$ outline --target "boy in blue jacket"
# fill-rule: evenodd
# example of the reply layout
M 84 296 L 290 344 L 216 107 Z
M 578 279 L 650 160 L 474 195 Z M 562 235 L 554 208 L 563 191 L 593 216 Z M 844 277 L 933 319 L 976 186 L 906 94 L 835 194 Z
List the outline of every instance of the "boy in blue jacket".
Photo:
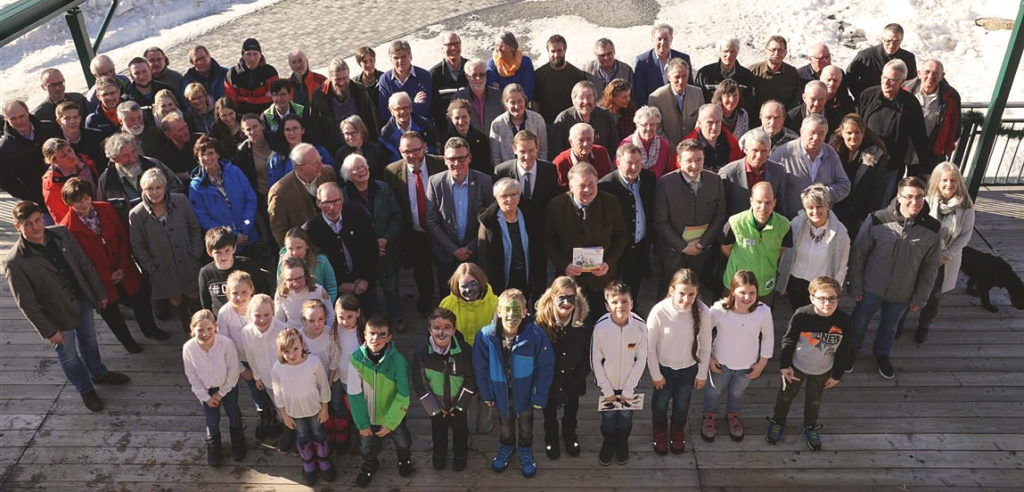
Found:
M 492 462 L 492 469 L 497 472 L 505 471 L 518 442 L 521 471 L 524 477 L 530 478 L 537 473 L 532 447 L 533 425 L 533 409 L 543 409 L 553 377 L 554 357 L 551 343 L 544 331 L 531 322 L 525 322 L 527 314 L 525 295 L 517 289 L 509 289 L 500 294 L 495 321 L 481 329 L 476 335 L 473 353 L 473 367 L 481 401 L 488 407 L 498 407 L 500 434 L 500 448 Z

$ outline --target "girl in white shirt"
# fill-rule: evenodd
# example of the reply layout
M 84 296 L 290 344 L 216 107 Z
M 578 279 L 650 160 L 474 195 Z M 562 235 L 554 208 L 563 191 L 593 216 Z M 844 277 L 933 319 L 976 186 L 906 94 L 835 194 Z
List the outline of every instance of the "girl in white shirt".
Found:
M 302 325 L 302 307 L 305 301 L 312 299 L 320 300 L 324 305 L 330 305 L 330 298 L 328 293 L 321 285 L 317 284 L 306 265 L 305 261 L 300 258 L 286 258 L 283 263 L 280 274 L 279 284 L 274 300 L 277 319 L 286 324 L 288 328 L 300 329 Z
M 336 450 L 343 454 L 351 448 L 353 443 L 358 444 L 358 431 L 351 419 L 351 415 L 345 398 L 346 390 L 345 383 L 349 368 L 348 360 L 352 353 L 358 349 L 360 345 L 358 334 L 362 332 L 365 321 L 362 316 L 360 302 L 354 294 L 344 294 L 339 297 L 334 306 L 336 321 L 334 336 L 340 349 L 339 363 L 337 367 L 338 375 L 331 383 L 332 397 L 329 407 L 332 415 L 326 425 L 329 435 L 329 440 Z
M 213 312 L 209 310 L 200 310 L 192 316 L 190 324 L 191 338 L 183 344 L 182 355 L 184 370 L 193 392 L 202 404 L 206 423 L 207 461 L 210 466 L 219 466 L 221 458 L 220 408 L 223 408 L 229 419 L 232 457 L 236 461 L 241 461 L 246 456 L 246 449 L 241 412 L 238 403 L 238 394 L 236 387 L 239 376 L 239 363 L 236 350 L 231 340 L 224 336 L 216 334 L 217 326 Z
M 256 387 L 252 371 L 246 360 L 243 333 L 244 326 L 249 322 L 247 315 L 248 305 L 254 292 L 254 283 L 249 273 L 241 270 L 236 270 L 230 274 L 225 284 L 227 292 L 228 302 L 221 307 L 217 315 L 217 322 L 219 334 L 230 338 L 236 349 L 241 366 L 241 376 L 247 385 L 259 419 L 255 429 L 256 440 L 279 437 L 281 426 L 276 417 L 275 407 L 267 392 Z
M 714 441 L 716 434 L 718 400 L 722 393 L 728 393 L 727 418 L 730 438 L 735 441 L 742 441 L 744 433 L 740 416 L 743 395 L 749 383 L 760 376 L 773 352 L 774 336 L 772 313 L 768 306 L 758 301 L 758 280 L 753 272 L 741 269 L 733 275 L 728 296 L 717 302 L 710 310 L 713 324 L 717 327 L 709 368 L 710 383 L 705 388 L 701 437 L 708 442 Z
M 303 462 L 303 475 L 307 485 L 314 485 L 319 474 L 325 481 L 330 482 L 336 478 L 336 471 L 329 459 L 329 449 L 326 432 L 322 424 L 329 418 L 328 403 L 332 397 L 326 369 L 317 356 L 309 353 L 299 330 L 287 328 L 277 336 L 278 362 L 273 365 L 272 382 L 277 406 L 286 427 L 296 432 L 296 447 Z
M 685 427 L 692 389 L 702 390 L 707 380 L 712 336 L 712 327 L 708 307 L 697 299 L 699 287 L 696 273 L 689 269 L 680 269 L 671 278 L 668 288 L 668 297 L 655 305 L 652 309 L 647 320 L 648 338 L 648 365 L 654 389 L 652 400 L 653 445 L 656 453 L 660 455 L 668 454 L 670 437 L 672 453 L 679 454 L 685 452 Z M 671 401 L 672 407 L 671 423 L 669 422 L 668 408 Z
M 273 365 L 277 359 L 277 348 L 276 341 L 278 334 L 286 328 L 284 324 L 274 318 L 274 302 L 267 294 L 255 294 L 248 303 L 247 318 L 250 322 L 243 327 L 242 336 L 246 360 L 252 373 L 253 384 L 257 391 L 264 394 L 274 417 L 278 418 L 274 403 L 276 399 L 272 393 L 271 381 Z M 281 428 L 277 445 L 283 451 L 289 451 L 294 442 L 294 435 L 290 430 L 278 424 L 274 427 Z M 275 437 L 268 433 L 266 437 Z

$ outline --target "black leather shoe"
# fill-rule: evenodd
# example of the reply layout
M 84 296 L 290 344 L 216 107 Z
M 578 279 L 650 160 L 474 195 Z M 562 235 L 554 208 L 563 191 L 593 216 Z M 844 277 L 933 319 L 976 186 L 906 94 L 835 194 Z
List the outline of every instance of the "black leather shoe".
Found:
M 576 457 L 580 455 L 581 451 L 581 447 L 578 440 L 578 437 L 574 435 L 570 435 L 565 437 L 565 443 L 566 453 L 571 457 Z
M 131 380 L 127 375 L 111 371 L 107 371 L 109 372 L 100 378 L 93 378 L 92 380 L 94 384 L 105 385 L 122 385 L 127 383 Z
M 86 407 L 93 412 L 97 412 L 102 411 L 104 407 L 103 403 L 99 397 L 95 390 L 91 390 L 81 394 L 81 396 Z

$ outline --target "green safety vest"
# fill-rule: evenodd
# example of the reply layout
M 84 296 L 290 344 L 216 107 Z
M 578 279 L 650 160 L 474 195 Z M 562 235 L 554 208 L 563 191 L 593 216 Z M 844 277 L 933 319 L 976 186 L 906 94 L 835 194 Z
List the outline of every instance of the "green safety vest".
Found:
M 735 239 L 723 277 L 724 285 L 728 288 L 735 273 L 740 270 L 751 270 L 758 278 L 758 295 L 763 297 L 772 293 L 775 287 L 778 263 L 781 253 L 782 240 L 790 229 L 790 222 L 783 216 L 774 212 L 764 227 L 759 230 L 752 211 L 747 210 L 729 217 L 729 223 Z

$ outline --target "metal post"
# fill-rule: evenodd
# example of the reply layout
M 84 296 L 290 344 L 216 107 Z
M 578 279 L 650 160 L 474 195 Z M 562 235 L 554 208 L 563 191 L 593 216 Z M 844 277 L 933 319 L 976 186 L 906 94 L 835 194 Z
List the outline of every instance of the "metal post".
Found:
M 96 80 L 90 70 L 90 64 L 95 54 L 92 47 L 85 22 L 83 13 L 79 7 L 75 7 L 68 10 L 65 15 L 66 20 L 84 73 L 87 85 L 91 87 Z
M 1022 21 L 1024 21 L 1024 0 L 1018 6 L 1018 12 L 1004 59 L 991 100 L 991 104 L 982 127 L 978 149 L 970 166 L 967 181 L 970 195 L 976 198 L 986 171 L 994 145 L 997 131 L 1002 126 L 1002 118 L 1017 69 L 1019 67 L 1024 46 L 1024 35 L 1022 35 Z
M 93 52 L 95 53 L 99 52 L 100 45 L 103 39 L 119 3 L 119 0 L 113 0 L 103 20 L 92 47 Z

